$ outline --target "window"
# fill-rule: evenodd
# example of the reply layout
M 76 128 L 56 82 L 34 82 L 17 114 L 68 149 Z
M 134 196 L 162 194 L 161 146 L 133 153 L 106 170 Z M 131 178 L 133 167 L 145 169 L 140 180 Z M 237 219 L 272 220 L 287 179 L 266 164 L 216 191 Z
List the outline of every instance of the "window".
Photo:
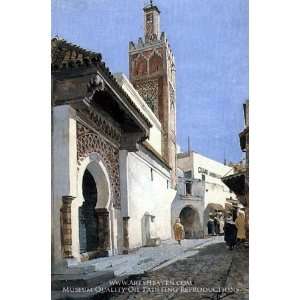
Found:
M 202 174 L 202 181 L 205 181 L 205 176 L 206 175 Z
M 186 182 L 186 195 L 191 195 L 192 193 L 192 183 L 190 182 Z
M 153 181 L 153 169 L 151 167 L 150 171 L 151 177 L 151 181 Z

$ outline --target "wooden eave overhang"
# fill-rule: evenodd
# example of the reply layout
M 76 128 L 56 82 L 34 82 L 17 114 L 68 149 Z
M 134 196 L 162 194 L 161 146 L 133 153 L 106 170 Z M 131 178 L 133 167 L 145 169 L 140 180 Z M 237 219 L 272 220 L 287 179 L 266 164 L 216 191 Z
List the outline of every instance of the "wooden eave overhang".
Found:
M 142 141 L 149 137 L 149 131 L 152 126 L 148 118 L 144 115 L 118 83 L 108 68 L 102 60 L 101 54 L 87 50 L 57 38 L 51 40 L 52 46 L 52 65 L 51 63 L 53 92 L 52 93 L 52 101 L 53 105 L 69 104 L 79 110 L 88 107 L 92 110 L 105 105 L 109 113 L 116 116 L 121 115 L 128 128 L 121 123 L 123 130 L 130 132 L 135 132 L 137 127 L 143 134 Z
M 237 173 L 227 176 L 221 178 L 221 179 L 224 184 L 238 196 L 239 195 L 245 195 L 246 191 L 246 187 L 245 182 L 246 172 L 244 171 L 242 172 Z

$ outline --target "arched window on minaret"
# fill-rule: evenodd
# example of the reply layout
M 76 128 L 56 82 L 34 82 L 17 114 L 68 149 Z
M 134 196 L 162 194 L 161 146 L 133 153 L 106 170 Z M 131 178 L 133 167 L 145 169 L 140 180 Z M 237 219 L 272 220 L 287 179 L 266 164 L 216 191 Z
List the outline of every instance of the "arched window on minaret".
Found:
M 160 56 L 156 53 L 154 53 L 151 57 L 149 61 L 149 73 L 151 74 L 156 72 L 160 72 L 162 69 L 162 60 Z
M 135 76 L 139 76 L 147 74 L 147 60 L 142 56 L 137 56 L 139 57 L 135 59 L 134 64 L 134 69 L 133 73 Z

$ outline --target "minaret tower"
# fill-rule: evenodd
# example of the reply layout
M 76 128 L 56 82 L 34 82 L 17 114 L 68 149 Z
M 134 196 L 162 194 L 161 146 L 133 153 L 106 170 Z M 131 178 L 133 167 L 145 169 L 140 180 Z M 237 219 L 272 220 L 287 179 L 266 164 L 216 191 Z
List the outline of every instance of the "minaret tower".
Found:
M 160 121 L 162 126 L 162 156 L 172 169 L 172 186 L 174 187 L 176 183 L 176 98 L 175 75 L 175 59 L 165 34 L 160 32 L 160 12 L 157 6 L 151 2 L 144 7 L 144 38 L 139 38 L 137 43 L 129 42 L 129 74 L 130 80 L 139 93 Z

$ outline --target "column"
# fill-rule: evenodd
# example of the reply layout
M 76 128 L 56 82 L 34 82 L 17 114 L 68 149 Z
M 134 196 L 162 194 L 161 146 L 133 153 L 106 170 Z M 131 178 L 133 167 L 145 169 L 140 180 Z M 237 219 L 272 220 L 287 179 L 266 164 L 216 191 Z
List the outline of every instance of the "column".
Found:
M 103 208 L 98 208 L 100 209 L 96 209 L 97 220 L 98 226 L 98 233 L 99 249 L 101 252 L 105 252 L 105 254 L 108 254 L 108 250 L 110 249 L 110 232 L 109 217 L 109 213 L 107 209 Z
M 126 216 L 128 217 L 123 217 L 123 245 L 124 249 L 123 250 L 123 254 L 128 254 L 129 248 L 129 237 L 128 226 L 128 222 L 130 218 L 130 217 Z
M 62 219 L 62 225 L 61 223 L 62 229 L 62 242 L 63 254 L 64 258 L 71 258 L 73 257 L 72 252 L 72 234 L 71 213 L 71 207 L 72 201 L 76 198 L 72 196 L 63 196 L 62 199 L 63 204 L 61 209 Z

